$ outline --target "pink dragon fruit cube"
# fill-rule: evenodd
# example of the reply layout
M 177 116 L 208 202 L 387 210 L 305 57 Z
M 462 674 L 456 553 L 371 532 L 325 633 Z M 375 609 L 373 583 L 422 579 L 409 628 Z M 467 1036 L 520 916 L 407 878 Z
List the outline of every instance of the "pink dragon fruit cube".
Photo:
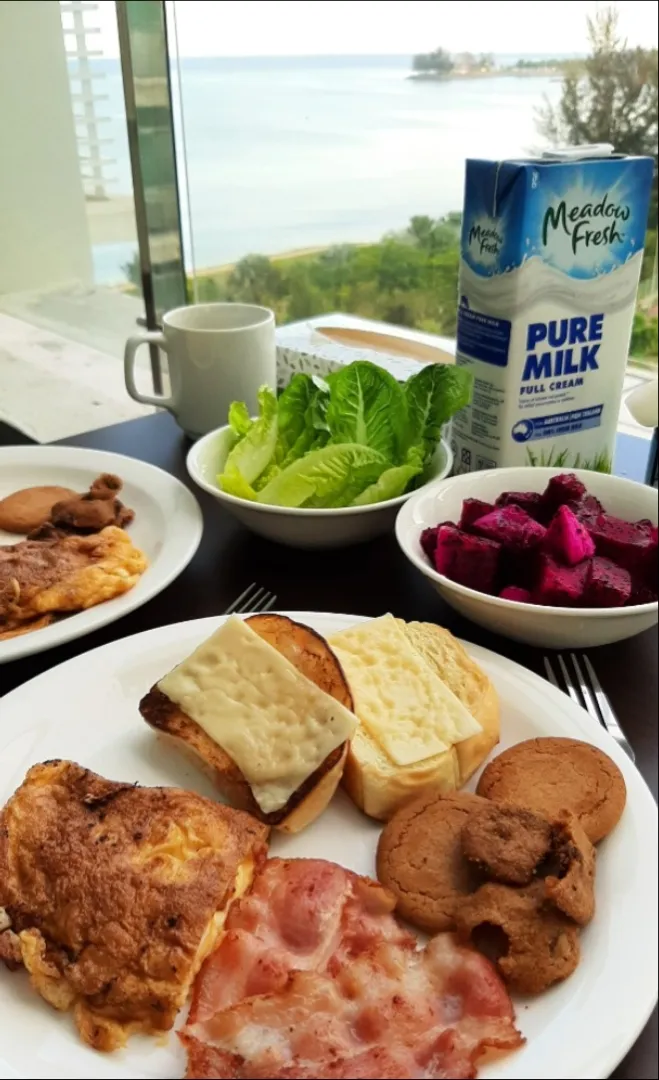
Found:
M 501 545 L 491 540 L 469 534 L 452 525 L 442 525 L 439 530 L 434 560 L 436 570 L 453 581 L 483 593 L 493 593 L 497 577 Z
M 559 507 L 548 528 L 544 543 L 545 549 L 560 561 L 569 566 L 574 566 L 595 554 L 595 543 L 587 529 L 577 518 L 567 504 Z
M 531 591 L 518 586 L 510 585 L 504 588 L 499 594 L 500 598 L 517 602 L 526 603 L 532 603 Z
M 588 572 L 589 564 L 584 562 L 574 567 L 567 567 L 558 563 L 551 555 L 543 554 L 540 561 L 539 574 L 532 595 L 533 602 L 545 606 L 575 607 L 581 604 Z
M 628 602 L 629 606 L 651 603 L 656 603 L 658 599 L 658 590 L 642 583 L 633 583 L 632 589 L 632 593 Z
M 650 533 L 651 545 L 644 561 L 644 569 L 645 581 L 648 587 L 656 593 L 659 585 L 659 529 L 650 523 Z
M 469 531 L 474 523 L 480 518 L 488 514 L 494 510 L 494 505 L 485 501 L 473 498 L 469 498 L 464 500 L 459 524 L 459 528 Z
M 532 518 L 527 512 L 514 505 L 500 507 L 476 521 L 473 526 L 473 531 L 477 534 L 500 543 L 505 550 L 519 552 L 532 550 L 542 544 L 546 535 L 546 529 Z
M 589 563 L 582 603 L 587 607 L 604 608 L 622 607 L 627 604 L 632 594 L 632 579 L 630 573 L 610 560 L 596 555 Z
M 514 505 L 524 510 L 535 520 L 542 524 L 546 524 L 547 518 L 542 494 L 537 492 L 504 492 L 496 501 L 496 506 L 501 507 Z
M 594 496 L 587 493 L 581 500 L 571 502 L 567 504 L 580 522 L 588 528 L 595 525 L 604 511 L 603 504 Z
M 434 565 L 434 557 L 439 529 L 439 526 L 424 528 L 420 538 L 420 544 L 422 549 L 430 562 Z
M 601 515 L 596 524 L 590 527 L 589 532 L 595 543 L 597 555 L 607 558 L 626 569 L 634 575 L 644 572 L 646 567 L 650 564 L 657 546 L 656 534 L 651 523 L 646 521 L 628 522 L 607 513 Z
M 574 473 L 564 473 L 551 478 L 543 495 L 543 503 L 549 516 L 553 516 L 558 507 L 566 503 L 578 502 L 588 493 L 585 486 Z

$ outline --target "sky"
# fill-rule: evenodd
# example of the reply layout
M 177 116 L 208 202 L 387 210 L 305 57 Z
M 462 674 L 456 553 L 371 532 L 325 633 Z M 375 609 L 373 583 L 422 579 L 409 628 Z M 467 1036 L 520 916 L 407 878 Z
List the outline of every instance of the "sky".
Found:
M 381 0 L 168 0 L 169 10 L 175 10 L 180 50 L 182 56 L 223 56 L 367 54 L 411 54 L 431 50 L 439 46 L 454 52 L 577 54 L 588 52 L 586 19 L 605 4 L 573 0 Z M 631 45 L 657 46 L 658 0 L 619 0 L 621 29 Z M 106 56 L 118 56 L 114 1 L 100 0 L 98 12 L 88 16 L 89 24 L 101 26 L 101 45 Z

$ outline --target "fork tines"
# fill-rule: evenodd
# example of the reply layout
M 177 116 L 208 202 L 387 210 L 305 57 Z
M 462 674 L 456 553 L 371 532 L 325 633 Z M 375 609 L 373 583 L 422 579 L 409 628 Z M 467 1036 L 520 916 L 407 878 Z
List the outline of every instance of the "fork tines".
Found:
M 225 614 L 239 614 L 251 612 L 266 612 L 272 610 L 277 601 L 277 595 L 260 586 L 256 583 L 252 583 L 241 594 L 226 610 Z
M 593 719 L 609 733 L 634 762 L 635 758 L 634 751 L 621 728 L 614 710 L 602 686 L 595 670 L 588 656 L 584 653 L 580 657 L 572 651 L 567 660 L 561 653 L 557 654 L 557 661 L 561 679 L 557 677 L 555 668 L 550 657 L 544 656 L 544 665 L 548 680 L 558 689 L 566 692 L 575 703 L 586 710 Z

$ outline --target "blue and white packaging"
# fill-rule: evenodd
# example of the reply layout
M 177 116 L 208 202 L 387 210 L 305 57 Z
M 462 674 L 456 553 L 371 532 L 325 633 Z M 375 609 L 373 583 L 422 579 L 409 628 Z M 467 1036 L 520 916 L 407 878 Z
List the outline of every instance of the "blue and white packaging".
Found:
M 583 147 L 534 160 L 467 161 L 461 256 L 456 362 L 474 372 L 475 384 L 473 403 L 454 418 L 453 439 L 457 472 L 502 466 L 539 465 L 610 470 L 642 261 L 654 165 L 651 158 L 614 156 L 609 147 Z

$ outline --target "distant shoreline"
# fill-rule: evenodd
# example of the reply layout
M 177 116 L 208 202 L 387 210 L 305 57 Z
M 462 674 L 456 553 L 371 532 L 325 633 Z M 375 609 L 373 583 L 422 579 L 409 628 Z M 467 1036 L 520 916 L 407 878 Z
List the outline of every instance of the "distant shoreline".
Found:
M 446 74 L 426 72 L 412 72 L 407 76 L 408 80 L 424 82 L 442 82 L 493 79 L 506 77 L 523 78 L 535 77 L 540 78 L 561 78 L 565 72 L 559 67 L 549 67 L 545 68 L 538 68 L 498 69 L 483 71 L 454 71 Z
M 299 258 L 310 257 L 323 253 L 338 245 L 334 243 L 292 249 L 266 256 L 271 263 L 277 263 Z M 196 277 L 208 277 L 231 272 L 240 260 L 233 262 L 209 267 L 197 268 Z M 378 241 L 362 241 L 358 242 L 351 242 L 344 246 L 355 247 L 364 247 Z

